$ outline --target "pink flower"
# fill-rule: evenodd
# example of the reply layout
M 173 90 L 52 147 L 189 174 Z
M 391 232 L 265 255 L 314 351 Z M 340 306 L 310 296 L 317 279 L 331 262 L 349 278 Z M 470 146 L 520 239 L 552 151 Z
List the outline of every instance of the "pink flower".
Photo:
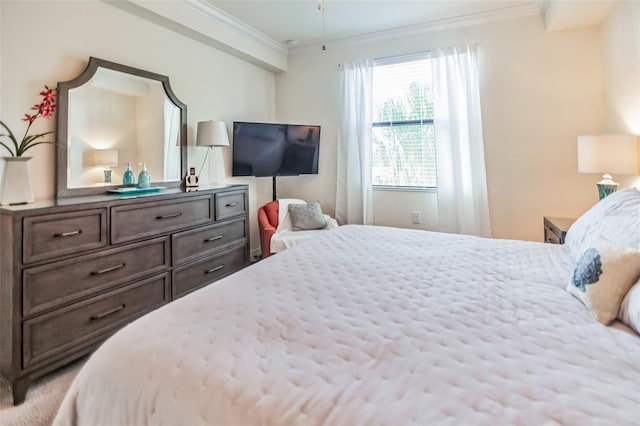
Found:
M 34 105 L 30 110 L 38 111 L 34 114 L 25 114 L 22 120 L 28 122 L 28 126 L 22 139 L 19 143 L 13 132 L 0 120 L 0 126 L 6 130 L 7 134 L 0 135 L 0 147 L 4 147 L 13 156 L 21 156 L 30 148 L 39 144 L 52 144 L 55 142 L 49 141 L 43 141 L 40 139 L 54 132 L 51 131 L 33 135 L 28 135 L 31 126 L 38 117 L 50 117 L 54 114 L 56 106 L 55 100 L 57 95 L 55 89 L 51 89 L 45 86 L 45 90 L 41 91 L 38 95 L 42 96 L 42 101 L 38 104 Z M 3 142 L 2 137 L 9 139 Z
M 21 119 L 24 121 L 28 121 L 30 125 L 31 125 L 36 118 L 37 118 L 38 114 L 34 115 L 25 114 L 25 118 Z

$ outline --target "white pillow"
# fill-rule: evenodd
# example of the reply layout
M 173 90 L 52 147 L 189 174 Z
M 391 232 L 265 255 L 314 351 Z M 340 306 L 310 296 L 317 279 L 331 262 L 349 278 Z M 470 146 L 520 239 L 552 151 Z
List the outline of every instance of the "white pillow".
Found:
M 627 247 L 640 248 L 640 191 L 634 188 L 614 192 L 600 201 L 574 222 L 568 231 L 564 242 L 569 248 L 574 258 L 577 259 L 582 253 L 581 249 L 587 240 L 596 234 L 600 234 L 613 243 Z
M 640 277 L 640 250 L 617 245 L 597 234 L 586 243 L 567 287 L 567 291 L 579 299 L 583 304 L 589 308 L 598 321 L 606 325 L 615 320 L 619 313 L 621 304 L 623 299 L 631 287 Z
M 622 322 L 633 329 L 640 335 L 640 279 L 627 293 L 621 304 L 618 317 Z

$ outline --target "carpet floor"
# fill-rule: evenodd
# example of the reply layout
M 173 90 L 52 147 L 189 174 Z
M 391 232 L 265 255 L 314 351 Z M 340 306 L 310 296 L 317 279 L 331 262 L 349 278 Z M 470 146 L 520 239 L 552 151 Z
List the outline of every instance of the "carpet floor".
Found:
M 17 406 L 13 406 L 9 383 L 0 376 L 0 425 L 5 426 L 50 426 L 66 392 L 77 373 L 86 360 L 84 358 L 33 382 L 29 388 L 26 397 L 25 402 Z

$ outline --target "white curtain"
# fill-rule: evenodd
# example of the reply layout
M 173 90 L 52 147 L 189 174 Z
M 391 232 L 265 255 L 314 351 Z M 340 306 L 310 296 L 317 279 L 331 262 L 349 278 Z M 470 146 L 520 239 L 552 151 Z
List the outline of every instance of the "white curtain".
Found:
M 347 63 L 342 65 L 341 86 L 341 102 L 337 147 L 337 180 L 336 203 L 336 218 L 340 224 L 373 224 L 372 187 L 372 126 L 372 105 L 373 61 L 369 60 Z
M 436 142 L 439 229 L 444 232 L 459 233 L 490 237 L 491 233 L 487 190 L 477 66 L 477 45 L 432 50 L 432 64 L 434 95 L 434 122 Z

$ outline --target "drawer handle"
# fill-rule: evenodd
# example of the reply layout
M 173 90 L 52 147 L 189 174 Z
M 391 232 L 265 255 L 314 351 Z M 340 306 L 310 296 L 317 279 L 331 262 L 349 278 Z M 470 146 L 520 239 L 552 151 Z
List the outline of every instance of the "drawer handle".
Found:
M 224 238 L 224 235 L 218 235 L 204 240 L 205 243 L 215 241 Z
M 158 216 L 155 218 L 159 220 L 173 218 L 181 216 L 183 214 L 180 212 L 176 213 L 160 216 Z
M 101 275 L 105 273 L 111 272 L 122 268 L 126 266 L 125 262 L 121 264 L 117 265 L 107 268 L 97 271 L 93 271 L 89 274 L 92 275 Z
M 82 233 L 82 232 L 81 228 L 80 230 L 66 232 L 62 233 L 57 233 L 53 236 L 58 238 L 61 237 L 66 237 L 71 236 L 78 235 Z
M 224 206 L 228 207 L 233 207 L 239 205 L 239 202 L 232 202 L 234 203 L 229 203 Z
M 221 265 L 211 269 L 205 271 L 205 274 L 208 274 L 216 272 L 224 268 L 224 264 L 222 265 Z
M 108 316 L 125 309 L 126 305 L 122 304 L 120 306 L 107 311 L 100 314 L 94 315 L 89 318 L 92 320 L 96 320 L 101 319 Z

